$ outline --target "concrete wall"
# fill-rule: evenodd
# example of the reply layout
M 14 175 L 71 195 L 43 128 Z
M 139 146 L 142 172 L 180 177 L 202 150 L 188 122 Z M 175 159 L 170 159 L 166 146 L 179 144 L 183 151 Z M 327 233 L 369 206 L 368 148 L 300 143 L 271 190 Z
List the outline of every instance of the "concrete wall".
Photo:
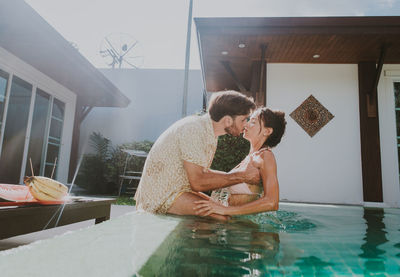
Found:
M 281 143 L 275 150 L 278 166 L 278 172 L 280 184 L 280 198 L 294 201 L 332 203 L 359 204 L 363 202 L 360 137 L 359 109 L 358 100 L 358 76 L 357 65 L 275 64 L 268 64 L 267 71 L 267 107 L 283 110 L 287 116 L 287 131 Z M 311 94 L 333 114 L 334 118 L 312 138 L 288 115 L 297 108 Z
M 94 108 L 89 114 L 83 123 L 81 131 L 81 147 L 86 144 L 89 136 L 94 131 L 99 132 L 111 140 L 114 145 L 134 141 L 148 140 L 155 141 L 162 132 L 174 122 L 181 118 L 184 72 L 184 70 L 162 69 L 99 69 L 110 80 L 127 96 L 132 100 L 131 104 L 126 108 Z M 202 87 L 201 70 L 191 70 L 189 74 L 188 105 L 188 115 L 202 110 Z M 87 146 L 85 152 L 90 150 Z

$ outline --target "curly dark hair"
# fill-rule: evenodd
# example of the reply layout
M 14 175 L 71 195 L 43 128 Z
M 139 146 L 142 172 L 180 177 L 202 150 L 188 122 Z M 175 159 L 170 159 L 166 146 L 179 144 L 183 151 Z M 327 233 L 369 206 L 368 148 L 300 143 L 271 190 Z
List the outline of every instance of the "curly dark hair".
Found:
M 264 143 L 262 147 L 267 147 L 272 148 L 279 144 L 284 133 L 285 129 L 287 123 L 285 119 L 285 113 L 281 111 L 273 110 L 264 107 L 259 109 L 255 112 L 259 113 L 258 117 L 259 121 L 263 123 L 264 127 L 270 128 L 274 129 L 272 133 L 267 139 Z

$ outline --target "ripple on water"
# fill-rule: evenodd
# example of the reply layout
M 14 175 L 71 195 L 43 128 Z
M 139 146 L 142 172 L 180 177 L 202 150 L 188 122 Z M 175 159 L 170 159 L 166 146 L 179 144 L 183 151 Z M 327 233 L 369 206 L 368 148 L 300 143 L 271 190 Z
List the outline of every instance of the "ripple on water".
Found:
M 286 211 L 282 210 L 278 210 L 278 211 L 258 213 L 258 214 L 238 216 L 236 219 L 246 219 L 259 225 L 262 230 L 273 232 L 274 231 L 307 231 L 313 229 L 317 227 L 316 223 L 315 223 L 308 219 L 303 217 L 299 214 L 295 212 Z

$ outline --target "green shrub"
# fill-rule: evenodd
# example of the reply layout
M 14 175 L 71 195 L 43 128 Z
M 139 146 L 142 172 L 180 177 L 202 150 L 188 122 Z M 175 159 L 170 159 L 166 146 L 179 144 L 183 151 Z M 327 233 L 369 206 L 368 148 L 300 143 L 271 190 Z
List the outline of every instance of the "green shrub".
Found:
M 249 152 L 250 146 L 249 142 L 241 136 L 236 137 L 229 135 L 223 135 L 225 136 L 220 136 L 218 140 L 218 144 L 217 148 L 211 168 L 214 169 L 227 172 L 234 168 L 237 165 L 247 156 Z
M 127 205 L 134 206 L 136 205 L 136 201 L 131 197 L 123 196 L 121 196 L 117 198 L 116 197 L 116 201 L 115 205 Z

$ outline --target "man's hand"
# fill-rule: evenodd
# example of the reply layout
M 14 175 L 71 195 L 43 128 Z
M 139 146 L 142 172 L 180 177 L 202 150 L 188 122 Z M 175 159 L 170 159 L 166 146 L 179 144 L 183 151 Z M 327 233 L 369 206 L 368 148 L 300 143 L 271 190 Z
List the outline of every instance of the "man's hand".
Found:
M 250 159 L 248 163 L 245 164 L 247 165 L 243 167 L 238 169 L 238 171 L 242 173 L 244 177 L 246 183 L 253 184 L 257 184 L 260 182 L 260 178 L 259 165 L 254 161 L 252 156 L 250 156 L 249 159 Z

